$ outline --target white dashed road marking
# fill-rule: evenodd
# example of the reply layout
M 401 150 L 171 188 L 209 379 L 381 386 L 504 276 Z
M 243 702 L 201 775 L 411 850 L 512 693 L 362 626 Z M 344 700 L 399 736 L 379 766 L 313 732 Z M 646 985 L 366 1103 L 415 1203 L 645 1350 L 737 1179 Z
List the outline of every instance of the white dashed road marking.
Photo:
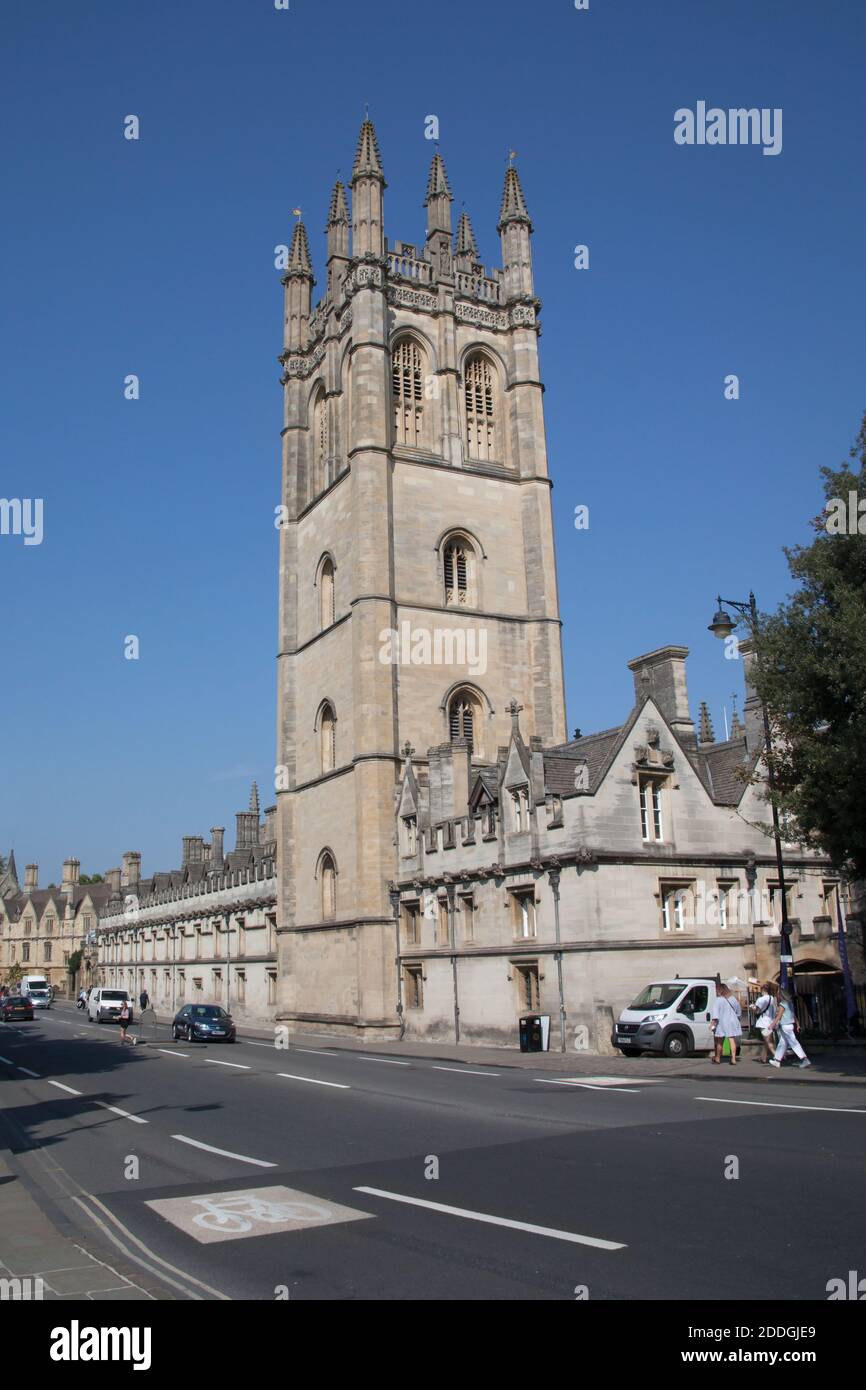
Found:
M 47 1083 L 74 1096 L 80 1097 L 82 1093 L 62 1083 L 50 1079 Z
M 499 1073 L 475 1071 L 465 1068 L 450 1067 L 442 1066 L 434 1066 L 430 1069 L 449 1072 L 458 1074 L 490 1076 L 499 1076 Z
M 211 1064 L 220 1065 L 237 1069 L 242 1069 L 247 1070 L 251 1069 L 249 1065 L 233 1063 L 224 1061 L 218 1059 L 206 1058 L 205 1061 Z
M 399 1061 L 392 1059 L 387 1059 L 375 1057 L 364 1056 L 360 1056 L 358 1060 L 364 1060 L 388 1065 L 411 1066 L 411 1063 L 403 1061 Z
M 170 1136 L 175 1140 L 214 1154 L 250 1164 L 256 1166 L 267 1168 L 276 1167 L 275 1163 L 261 1160 L 247 1156 L 242 1155 L 213 1146 L 180 1134 Z
M 284 1073 L 278 1073 L 277 1076 L 288 1079 L 335 1088 L 342 1089 L 351 1089 L 351 1087 L 342 1083 L 335 1083 L 302 1076 Z
M 500 1226 L 546 1237 L 606 1250 L 619 1250 L 627 1248 L 625 1244 L 504 1218 L 394 1193 L 366 1186 L 353 1188 L 357 1192 L 483 1223 Z
M 93 1100 L 94 1104 L 111 1112 L 123 1118 L 131 1120 L 133 1122 L 146 1125 L 148 1121 L 142 1117 L 130 1113 L 118 1107 L 97 1100 Z
M 866 1110 L 843 1107 L 828 1107 L 791 1104 L 722 1098 L 718 1097 L 693 1097 L 697 1101 L 705 1101 L 716 1103 L 736 1104 L 821 1112 L 855 1114 L 866 1114 Z

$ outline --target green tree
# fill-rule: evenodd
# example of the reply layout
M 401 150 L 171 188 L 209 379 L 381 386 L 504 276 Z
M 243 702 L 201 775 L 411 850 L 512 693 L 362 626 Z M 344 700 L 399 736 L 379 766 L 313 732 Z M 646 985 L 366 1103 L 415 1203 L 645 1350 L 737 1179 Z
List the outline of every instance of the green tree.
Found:
M 92 875 L 80 875 L 79 882 L 84 885 L 101 883 L 105 881 L 103 876 L 99 874 Z
M 810 522 L 815 536 L 809 545 L 785 549 L 790 571 L 798 587 L 773 615 L 761 619 L 754 683 L 769 712 L 774 736 L 779 809 L 794 815 L 804 839 L 827 853 L 835 863 L 859 878 L 866 878 L 866 819 L 863 796 L 866 785 L 866 414 L 847 463 L 836 469 L 822 468 L 826 508 Z
M 7 970 L 5 982 L 7 985 L 14 988 L 19 984 L 24 973 L 23 967 L 21 963 L 15 963 Z

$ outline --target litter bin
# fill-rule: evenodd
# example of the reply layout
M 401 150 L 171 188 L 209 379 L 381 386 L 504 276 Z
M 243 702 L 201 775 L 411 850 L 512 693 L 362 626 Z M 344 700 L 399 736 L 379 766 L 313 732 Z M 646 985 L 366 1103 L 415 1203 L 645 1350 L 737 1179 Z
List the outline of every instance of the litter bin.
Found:
M 549 1047 L 550 1017 L 546 1016 L 529 1015 L 519 1018 L 519 1039 L 521 1052 L 538 1052 L 547 1051 Z

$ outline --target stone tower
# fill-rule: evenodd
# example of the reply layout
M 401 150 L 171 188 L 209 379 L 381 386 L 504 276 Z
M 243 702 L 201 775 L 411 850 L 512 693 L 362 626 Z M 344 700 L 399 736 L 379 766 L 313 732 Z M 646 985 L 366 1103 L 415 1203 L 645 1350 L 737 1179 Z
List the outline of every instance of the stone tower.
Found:
M 313 274 L 306 228 L 297 221 L 285 273 L 284 410 L 280 544 L 277 769 L 279 989 L 277 1016 L 294 1026 L 381 1033 L 397 1027 L 394 924 L 387 886 L 396 874 L 395 789 L 407 743 L 423 776 L 427 751 L 459 739 L 476 764 L 492 763 L 510 735 L 509 700 L 521 702 L 525 726 L 548 743 L 566 739 L 560 630 L 531 251 L 532 228 L 517 170 L 508 167 L 499 219 L 503 267 L 486 273 L 468 214 L 452 229 L 452 195 L 442 157 L 432 159 L 426 191 L 427 232 L 423 246 L 387 240 L 384 229 L 385 173 L 374 126 L 363 121 L 351 178 L 351 222 L 345 188 L 335 184 L 327 220 L 327 277 L 324 297 L 312 308 Z

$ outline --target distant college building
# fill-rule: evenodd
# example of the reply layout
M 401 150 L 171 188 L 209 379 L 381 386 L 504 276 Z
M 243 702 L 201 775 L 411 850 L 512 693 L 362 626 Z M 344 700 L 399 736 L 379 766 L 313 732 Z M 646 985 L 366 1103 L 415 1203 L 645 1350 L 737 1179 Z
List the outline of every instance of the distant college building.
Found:
M 26 864 L 23 888 L 19 885 L 15 857 L 13 850 L 9 856 L 5 872 L 0 875 L 0 980 L 4 980 L 11 967 L 20 967 L 22 974 L 43 974 L 57 994 L 64 995 L 70 987 L 70 960 L 81 950 L 81 962 L 76 978 L 91 984 L 96 959 L 96 932 L 99 914 L 108 897 L 108 884 L 80 884 L 80 862 L 73 858 L 64 861 L 61 884 L 38 888 L 38 864 Z

